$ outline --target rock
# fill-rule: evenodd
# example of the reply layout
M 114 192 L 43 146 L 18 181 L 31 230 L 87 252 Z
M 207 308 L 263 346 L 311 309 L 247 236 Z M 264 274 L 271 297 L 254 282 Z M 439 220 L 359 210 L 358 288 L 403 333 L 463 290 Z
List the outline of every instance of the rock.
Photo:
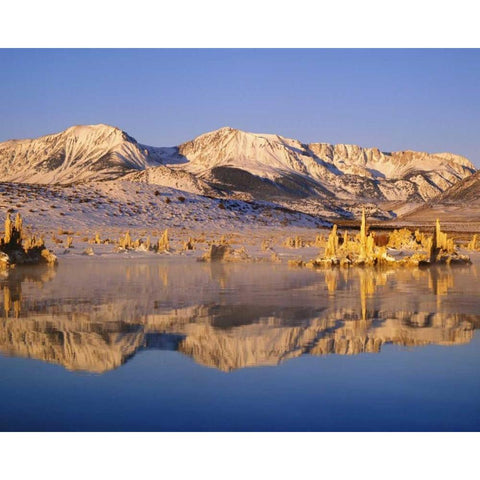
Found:
M 56 255 L 55 255 L 47 249 L 43 249 L 41 252 L 41 256 L 45 261 L 47 263 L 50 265 L 54 265 L 57 263 L 57 259 Z
M 0 268 L 4 269 L 8 268 L 11 264 L 11 261 L 9 256 L 5 253 L 0 251 Z
M 223 260 L 228 250 L 232 248 L 227 245 L 221 245 L 223 244 L 217 245 L 213 244 L 210 246 L 210 250 L 199 259 L 200 261 L 211 262 L 215 262 Z
M 230 246 L 226 244 L 212 244 L 209 251 L 199 258 L 198 261 L 209 262 L 217 262 L 221 261 L 228 262 L 243 262 L 252 260 L 246 251 L 244 247 L 242 247 L 239 249 L 234 249 Z
M 25 264 L 29 265 L 42 264 L 55 265 L 57 262 L 57 257 L 45 247 L 43 238 L 38 239 L 33 236 L 28 238 L 24 235 L 23 226 L 23 221 L 19 213 L 13 223 L 8 213 L 5 222 L 5 235 L 0 241 L 0 261 L 2 266 L 6 268 L 16 264 L 20 265 Z

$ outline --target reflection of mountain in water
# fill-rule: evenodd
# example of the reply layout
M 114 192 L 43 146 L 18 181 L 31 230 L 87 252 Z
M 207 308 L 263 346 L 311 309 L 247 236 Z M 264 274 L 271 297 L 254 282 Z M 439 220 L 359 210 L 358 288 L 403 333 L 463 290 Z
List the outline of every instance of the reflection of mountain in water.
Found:
M 179 307 L 159 304 L 156 299 L 144 305 L 138 298 L 99 300 L 69 297 L 57 303 L 47 298 L 22 300 L 22 285 L 33 281 L 41 283 L 52 279 L 41 275 L 21 274 L 20 269 L 1 283 L 4 293 L 4 317 L 0 322 L 0 351 L 8 355 L 28 357 L 61 364 L 72 370 L 83 370 L 101 373 L 120 366 L 137 352 L 146 349 L 176 350 L 192 357 L 196 362 L 226 371 L 249 366 L 275 365 L 287 359 L 302 355 L 357 354 L 364 352 L 379 352 L 384 344 L 391 343 L 406 346 L 418 346 L 430 344 L 453 345 L 469 342 L 480 325 L 480 315 L 442 311 L 441 299 L 454 284 L 454 272 L 450 270 L 412 271 L 408 274 L 395 272 L 378 273 L 366 270 L 321 272 L 313 283 L 299 288 L 312 291 L 326 285 L 327 301 L 320 305 L 274 305 L 270 302 L 213 302 Z M 425 287 L 436 300 L 430 311 L 411 309 L 397 301 L 394 309 L 386 293 L 395 289 L 400 291 L 414 280 Z M 380 297 L 376 294 L 381 288 L 384 295 Z

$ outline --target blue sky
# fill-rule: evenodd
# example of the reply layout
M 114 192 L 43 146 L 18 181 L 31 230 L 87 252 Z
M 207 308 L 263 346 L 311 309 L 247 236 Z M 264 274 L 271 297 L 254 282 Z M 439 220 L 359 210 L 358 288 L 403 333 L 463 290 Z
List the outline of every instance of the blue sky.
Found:
M 276 133 L 308 142 L 352 143 L 364 146 L 376 146 L 385 151 L 412 149 L 432 152 L 449 151 L 467 156 L 480 168 L 480 49 L 450 50 L 382 49 L 360 50 L 321 49 L 261 50 L 183 50 L 179 49 L 113 50 L 5 50 L 0 50 L 0 139 L 33 137 L 62 130 L 74 124 L 106 123 L 120 127 L 141 142 L 157 146 L 175 145 L 203 133 L 226 125 L 253 132 Z

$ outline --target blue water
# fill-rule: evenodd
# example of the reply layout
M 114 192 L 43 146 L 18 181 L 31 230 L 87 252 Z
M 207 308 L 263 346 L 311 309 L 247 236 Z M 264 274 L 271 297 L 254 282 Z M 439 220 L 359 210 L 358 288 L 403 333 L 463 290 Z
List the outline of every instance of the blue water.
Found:
M 119 273 L 127 267 L 122 263 L 105 266 L 104 273 L 115 278 L 115 290 L 122 293 L 120 311 L 109 285 L 78 288 L 99 266 L 75 265 L 78 273 L 70 291 L 67 287 L 68 270 L 59 270 L 54 278 L 39 285 L 22 280 L 21 313 L 3 324 L 7 331 L 0 345 L 5 355 L 0 357 L 0 430 L 54 431 L 350 431 L 478 431 L 480 427 L 480 344 L 475 302 L 473 298 L 474 275 L 465 270 L 447 272 L 447 292 L 432 291 L 431 276 L 418 279 L 408 276 L 398 279 L 395 273 L 372 294 L 363 295 L 355 273 L 333 294 L 328 292 L 322 274 L 262 266 L 253 272 L 238 265 L 221 271 L 228 277 L 220 286 L 207 267 L 168 265 L 169 283 L 160 288 L 144 270 L 119 280 Z M 140 330 L 157 335 L 157 343 L 142 339 L 117 367 L 106 366 L 103 371 L 74 370 L 76 364 L 62 365 L 63 357 L 46 360 L 38 359 L 39 354 L 48 356 L 52 348 L 67 349 L 76 344 L 80 352 L 97 352 L 101 341 L 104 353 Z M 345 327 L 346 336 L 353 327 L 376 338 L 396 330 L 398 321 L 404 340 L 385 341 L 377 353 L 314 353 L 319 339 Z M 204 284 L 191 289 L 192 304 L 209 305 L 209 315 L 173 315 L 175 303 L 187 308 L 188 304 L 176 287 L 185 282 L 184 269 L 198 269 L 195 282 L 204 275 Z M 274 357 L 253 357 L 251 364 L 228 369 L 226 362 L 244 348 L 246 339 L 273 346 Z M 287 331 L 290 339 L 318 324 L 315 339 L 305 342 L 294 340 L 288 352 L 280 351 L 278 361 L 273 361 L 281 342 L 274 343 L 277 333 Z M 391 330 L 377 330 L 392 314 L 389 301 L 396 298 L 403 313 L 393 320 Z M 16 327 L 31 320 L 35 321 L 23 329 L 18 341 L 30 345 L 30 358 L 25 358 L 21 345 L 11 341 Z M 123 321 L 97 313 L 107 300 Z M 65 320 L 56 318 L 72 308 L 89 313 L 78 320 L 70 312 Z M 426 305 L 433 310 L 420 325 L 414 320 Z M 277 293 L 265 289 L 265 278 L 273 276 Z M 160 309 L 169 310 L 169 319 L 147 316 Z M 339 318 L 320 325 L 330 307 Z M 188 338 L 194 338 L 197 351 L 180 346 Z M 396 290 L 401 287 L 405 294 L 400 306 Z M 68 330 L 77 320 L 81 334 Z M 466 332 L 466 339 L 449 341 L 460 337 L 454 331 Z M 404 308 L 413 305 L 416 309 L 406 316 Z M 348 306 L 349 299 L 358 303 L 357 308 Z M 69 345 L 65 337 L 79 337 Z M 302 350 L 287 359 L 293 348 Z M 422 339 L 421 344 L 411 345 L 412 339 Z M 226 344 L 232 337 L 236 342 L 230 347 Z M 218 351 L 211 342 L 223 345 Z M 138 287 L 146 297 L 138 297 Z M 278 296 L 278 305 L 273 304 L 273 297 Z M 38 337 L 39 330 L 49 335 Z M 445 317 L 432 319 L 441 312 Z M 51 303 L 57 292 L 57 304 Z

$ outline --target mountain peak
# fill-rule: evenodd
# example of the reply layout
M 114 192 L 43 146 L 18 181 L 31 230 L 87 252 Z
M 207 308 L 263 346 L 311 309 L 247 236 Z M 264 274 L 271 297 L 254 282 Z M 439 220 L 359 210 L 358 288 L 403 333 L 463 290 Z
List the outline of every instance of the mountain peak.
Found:
M 222 127 L 205 133 L 200 135 L 191 141 L 194 141 L 201 138 L 220 138 L 229 137 L 235 135 L 239 135 L 247 134 L 247 132 L 228 126 L 224 126 Z
M 131 170 L 142 170 L 149 166 L 153 166 L 159 164 L 159 158 L 154 149 L 138 144 L 136 140 L 120 129 L 116 127 L 104 124 L 76 125 L 58 133 L 46 135 L 35 139 L 30 139 L 0 143 L 0 178 L 9 181 L 33 183 L 70 183 L 74 181 L 98 180 L 118 177 Z
M 67 132 L 80 132 L 85 130 L 96 131 L 121 131 L 118 127 L 106 124 L 100 123 L 98 124 L 81 124 L 73 125 L 65 130 Z
M 241 130 L 228 126 L 223 126 L 216 130 L 216 132 L 218 132 L 227 133 L 240 131 Z
M 114 138 L 120 142 L 123 141 L 129 141 L 133 143 L 138 143 L 135 139 L 119 128 L 111 125 L 101 123 L 99 124 L 75 125 L 66 129 L 61 134 L 71 135 L 77 138 L 88 137 L 95 136 L 93 137 L 104 138 L 109 137 Z
M 265 134 L 261 133 L 249 132 L 239 129 L 228 126 L 225 126 L 215 130 L 203 134 L 196 138 L 199 138 L 209 136 L 226 136 L 235 135 L 241 137 L 262 138 L 282 138 L 277 135 L 273 134 Z

